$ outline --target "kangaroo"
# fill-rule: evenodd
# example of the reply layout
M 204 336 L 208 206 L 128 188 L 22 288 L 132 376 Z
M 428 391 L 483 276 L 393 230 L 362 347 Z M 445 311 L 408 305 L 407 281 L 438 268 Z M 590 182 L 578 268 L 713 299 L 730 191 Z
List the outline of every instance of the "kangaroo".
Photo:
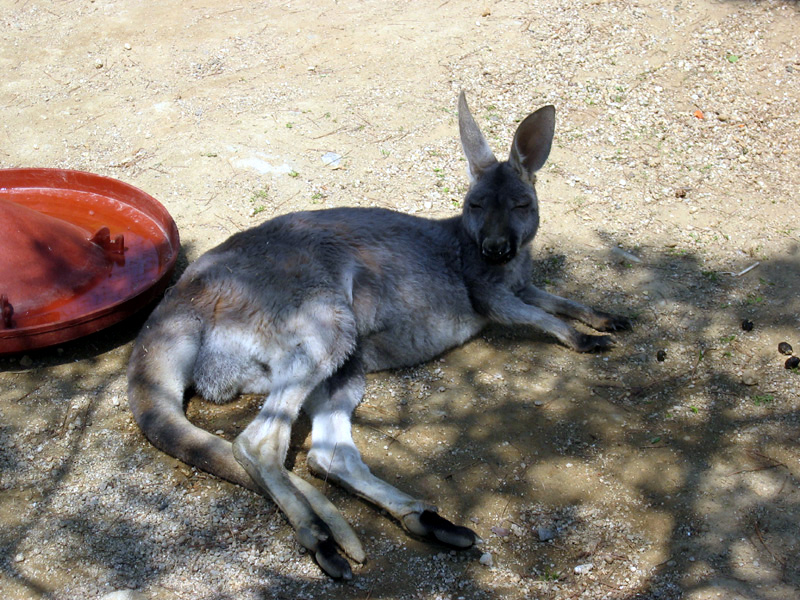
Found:
M 329 577 L 351 579 L 352 571 L 346 556 L 360 564 L 366 553 L 349 523 L 318 489 L 285 467 L 292 426 L 302 409 L 310 417 L 312 442 L 307 460 L 310 470 L 382 508 L 411 534 L 458 549 L 470 548 L 481 540 L 472 530 L 441 517 L 436 507 L 406 493 L 371 474 L 351 436 L 351 415 L 363 396 L 366 372 L 417 365 L 467 341 L 489 323 L 532 326 L 580 353 L 612 347 L 611 336 L 582 334 L 555 315 L 577 319 L 604 333 L 629 328 L 630 321 L 536 289 L 529 281 L 533 263 L 528 249 L 540 223 L 534 176 L 548 158 L 554 134 L 555 107 L 545 106 L 525 118 L 516 130 L 508 161 L 498 162 L 472 116 L 463 93 L 459 97 L 459 129 L 471 184 L 460 216 L 437 221 L 377 208 L 343 208 L 286 214 L 235 235 L 191 264 L 149 318 L 135 343 L 128 371 L 130 408 L 146 437 L 159 449 L 193 466 L 272 498 L 295 530 L 298 539 Z M 225 403 L 242 393 L 264 395 L 263 408 L 232 443 L 191 424 L 184 414 L 184 397 L 190 388 L 209 401 Z

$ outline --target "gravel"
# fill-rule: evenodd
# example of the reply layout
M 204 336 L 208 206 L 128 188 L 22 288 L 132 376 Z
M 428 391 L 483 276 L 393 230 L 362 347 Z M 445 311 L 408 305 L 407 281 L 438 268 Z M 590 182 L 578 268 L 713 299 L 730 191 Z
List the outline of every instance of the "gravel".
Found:
M 534 278 L 543 288 L 634 317 L 634 330 L 617 335 L 618 347 L 603 355 L 576 355 L 531 332 L 491 329 L 465 346 L 419 368 L 371 376 L 353 429 L 366 460 L 382 476 L 437 503 L 445 516 L 473 527 L 486 542 L 480 550 L 455 553 L 408 538 L 397 525 L 346 492 L 310 476 L 305 468 L 306 436 L 301 427 L 292 443 L 294 469 L 326 492 L 360 533 L 370 559 L 344 586 L 323 577 L 273 503 L 167 458 L 144 440 L 127 410 L 124 369 L 140 319 L 61 348 L 0 359 L 0 596 L 11 599 L 136 598 L 162 599 L 363 598 L 433 599 L 517 598 L 782 600 L 800 595 L 796 525 L 800 520 L 799 377 L 774 350 L 800 330 L 800 245 L 797 191 L 800 187 L 800 11 L 796 2 L 648 1 L 383 3 L 191 4 L 168 0 L 155 6 L 120 0 L 108 3 L 16 3 L 0 16 L 0 62 L 7 76 L 0 97 L 4 112 L 0 167 L 47 166 L 91 171 L 128 181 L 164 202 L 181 229 L 184 265 L 232 233 L 286 211 L 347 205 L 380 206 L 431 217 L 456 215 L 467 184 L 453 107 L 462 88 L 492 147 L 503 156 L 519 119 L 545 103 L 557 106 L 556 143 L 538 182 L 542 214 Z M 257 398 L 223 408 L 190 401 L 190 418 L 232 440 L 259 405 Z

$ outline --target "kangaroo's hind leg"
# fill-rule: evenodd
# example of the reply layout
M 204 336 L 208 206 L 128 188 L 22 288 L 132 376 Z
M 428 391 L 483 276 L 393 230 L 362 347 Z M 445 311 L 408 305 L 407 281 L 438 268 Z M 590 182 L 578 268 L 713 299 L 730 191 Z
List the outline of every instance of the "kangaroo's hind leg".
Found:
M 355 354 L 336 372 L 316 389 L 303 407 L 312 419 L 312 444 L 308 459 L 309 467 L 320 476 L 330 480 L 384 509 L 402 524 L 412 534 L 440 542 L 458 548 L 469 548 L 481 539 L 470 529 L 452 523 L 439 515 L 436 508 L 405 493 L 372 474 L 368 466 L 364 463 L 351 435 L 351 415 L 363 396 L 365 380 L 363 367 L 359 358 Z
M 284 513 L 295 530 L 300 543 L 310 551 L 322 569 L 332 577 L 349 579 L 352 575 L 349 564 L 337 551 L 337 545 L 356 561 L 363 561 L 364 553 L 356 535 L 343 517 L 320 492 L 286 469 L 285 464 L 292 427 L 305 400 L 346 358 L 354 343 L 355 327 L 351 313 L 332 298 L 317 298 L 309 300 L 279 321 L 275 336 L 281 342 L 264 345 L 264 355 L 269 358 L 270 390 L 259 413 L 233 442 L 233 455 L 256 484 L 270 496 Z
M 233 443 L 233 455 L 258 486 L 267 492 L 286 516 L 296 532 L 298 539 L 315 557 L 321 568 L 332 577 L 348 579 L 352 576 L 350 567 L 346 560 L 339 555 L 336 549 L 337 544 L 356 561 L 364 561 L 364 553 L 355 533 L 338 511 L 318 490 L 285 468 L 284 463 L 286 458 L 292 426 L 300 406 L 314 386 L 299 384 L 287 384 L 276 388 L 269 394 L 261 411 Z

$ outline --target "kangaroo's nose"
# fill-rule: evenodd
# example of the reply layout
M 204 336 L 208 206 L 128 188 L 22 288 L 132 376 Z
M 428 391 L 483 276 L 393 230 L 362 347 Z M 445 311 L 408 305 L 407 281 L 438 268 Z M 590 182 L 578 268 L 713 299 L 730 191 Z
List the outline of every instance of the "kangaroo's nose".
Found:
M 481 248 L 483 256 L 493 262 L 506 262 L 512 258 L 512 250 L 510 242 L 507 237 L 489 237 L 483 240 Z

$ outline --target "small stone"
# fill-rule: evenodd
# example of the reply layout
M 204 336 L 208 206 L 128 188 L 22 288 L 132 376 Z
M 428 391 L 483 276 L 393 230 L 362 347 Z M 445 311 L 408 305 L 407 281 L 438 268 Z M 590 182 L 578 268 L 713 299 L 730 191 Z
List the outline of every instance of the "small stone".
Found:
M 792 355 L 793 351 L 792 347 L 789 343 L 785 342 L 781 342 L 778 346 L 778 350 L 781 354 L 788 355 Z
M 800 365 L 800 357 L 792 356 L 786 360 L 785 365 L 785 369 L 797 369 Z
M 574 567 L 574 573 L 579 575 L 584 574 L 590 572 L 593 568 L 593 563 L 584 563 Z
M 656 357 L 659 362 L 663 362 L 666 360 L 667 354 L 666 350 L 662 349 L 661 349 L 657 351 Z
M 611 253 L 616 256 L 618 262 L 625 264 L 626 263 L 634 263 L 639 264 L 643 262 L 641 258 L 617 246 L 611 247 Z M 646 296 L 649 292 L 644 292 Z
M 128 51 L 132 49 L 132 47 L 130 43 L 125 43 L 124 45 L 124 49 Z
M 757 374 L 753 369 L 748 369 L 743 372 L 742 377 L 742 383 L 749 386 L 753 386 L 757 384 L 758 380 Z
M 25 558 L 24 554 L 20 553 L 17 553 L 14 558 L 14 562 L 23 562 Z
M 100 600 L 146 600 L 144 595 L 134 590 L 130 589 L 124 589 L 111 592 L 101 597 Z
M 508 537 L 510 534 L 510 530 L 504 527 L 498 526 L 493 526 L 491 529 L 492 532 L 499 537 L 504 538 Z
M 342 156 L 337 153 L 329 151 L 322 155 L 322 162 L 327 166 L 329 166 L 334 169 L 339 168 L 341 165 Z
M 746 320 L 742 321 L 741 326 L 742 330 L 747 331 L 752 331 L 754 327 L 754 325 L 752 321 L 748 319 L 744 319 Z
M 536 531 L 539 541 L 544 542 L 549 541 L 555 538 L 555 532 L 551 528 L 541 525 L 537 527 Z
M 99 69 L 103 68 L 104 64 L 102 60 L 103 59 L 96 59 L 94 65 L 95 63 L 95 68 Z
M 487 552 L 486 552 L 481 555 L 481 556 L 479 560 L 480 564 L 481 564 L 488 567 L 492 567 L 493 565 L 493 558 L 491 553 Z
M 29 367 L 33 365 L 33 361 L 28 355 L 24 355 L 20 360 L 20 365 L 25 368 Z

